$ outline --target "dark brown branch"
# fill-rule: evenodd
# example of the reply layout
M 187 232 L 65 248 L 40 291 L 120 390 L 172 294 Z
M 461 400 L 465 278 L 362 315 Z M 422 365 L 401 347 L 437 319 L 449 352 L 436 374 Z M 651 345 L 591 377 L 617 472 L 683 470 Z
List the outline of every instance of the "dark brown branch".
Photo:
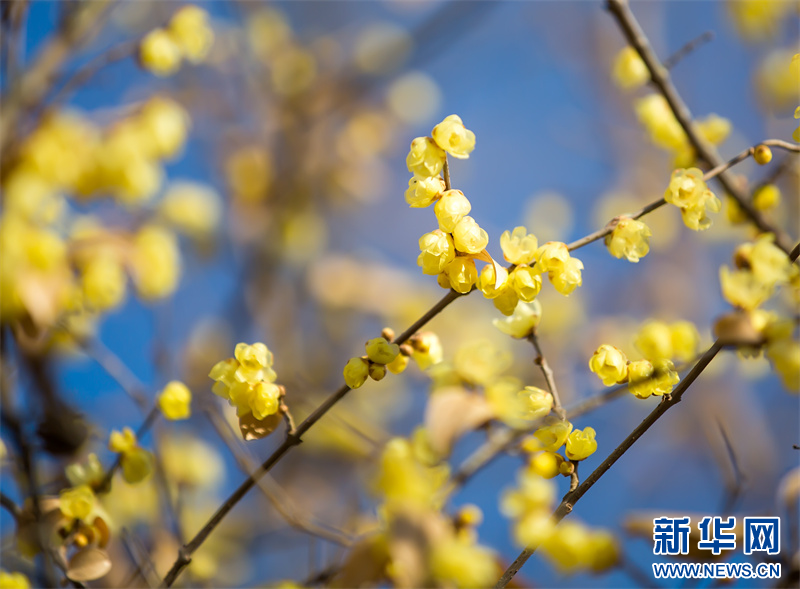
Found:
M 547 387 L 553 398 L 553 409 L 560 419 L 566 419 L 566 414 L 562 405 L 559 393 L 555 381 L 554 374 L 547 361 L 541 349 L 535 329 L 529 336 L 528 339 L 533 345 L 537 355 L 534 361 L 540 368 L 545 379 Z

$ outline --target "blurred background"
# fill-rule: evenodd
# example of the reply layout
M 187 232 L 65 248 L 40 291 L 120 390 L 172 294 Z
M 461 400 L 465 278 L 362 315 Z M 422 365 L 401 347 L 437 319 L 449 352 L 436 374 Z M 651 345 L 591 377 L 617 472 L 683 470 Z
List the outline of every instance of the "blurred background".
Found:
M 167 510 L 154 481 L 130 486 L 119 479 L 103 504 L 119 529 L 126 529 L 163 575 L 177 551 L 174 516 L 188 539 L 245 476 L 247 460 L 258 464 L 281 440 L 282 434 L 246 443 L 239 438 L 234 410 L 211 393 L 208 371 L 240 342 L 266 342 L 295 418 L 301 419 L 341 383 L 342 365 L 386 325 L 401 332 L 445 293 L 416 266 L 419 236 L 437 227 L 432 212 L 409 208 L 403 198 L 409 175 L 404 162 L 409 144 L 450 114 L 458 114 L 478 139 L 468 160 L 451 160 L 452 183 L 472 201 L 472 215 L 490 235 L 489 252 L 500 260 L 499 234 L 522 224 L 540 240 L 572 241 L 664 195 L 675 156 L 651 144 L 632 105 L 650 90 L 623 91 L 612 82 L 611 65 L 625 41 L 601 2 L 203 2 L 214 32 L 214 46 L 200 64 L 186 63 L 169 76 L 153 75 L 129 49 L 181 7 L 175 2 L 111 2 L 64 61 L 47 92 L 4 135 L 4 216 L 8 213 L 16 152 L 55 112 L 88 121 L 51 165 L 77 170 L 81 151 L 87 126 L 112 130 L 158 94 L 182 105 L 192 121 L 185 142 L 131 179 L 127 190 L 42 189 L 42 202 L 59 210 L 49 228 L 64 236 L 102 234 L 98 246 L 134 239 L 155 222 L 169 229 L 170 254 L 144 255 L 143 269 L 180 267 L 179 275 L 150 286 L 134 269 L 123 299 L 100 312 L 73 305 L 64 317 L 48 296 L 23 295 L 20 309 L 4 311 L 3 368 L 13 394 L 7 398 L 37 452 L 42 493 L 56 493 L 65 486 L 64 467 L 95 452 L 105 466 L 115 459 L 106 446 L 110 430 L 139 426 L 158 393 L 169 380 L 183 380 L 194 393 L 192 418 L 182 422 L 159 420 L 141 442 L 148 449 L 157 439 L 165 472 L 178 487 L 176 504 Z M 636 444 L 585 497 L 570 516 L 617 534 L 627 561 L 649 576 L 653 538 L 628 535 L 625 523 L 651 512 L 789 515 L 778 486 L 798 461 L 798 402 L 764 358 L 747 360 L 729 351 L 720 355 L 676 407 Z M 663 207 L 644 219 L 652 229 L 651 252 L 636 265 L 612 257 L 600 241 L 574 253 L 584 262 L 583 286 L 565 298 L 545 284 L 542 294 L 541 344 L 567 406 L 605 390 L 586 364 L 599 344 L 612 343 L 634 356 L 634 333 L 646 319 L 693 321 L 708 346 L 714 319 L 731 308 L 720 296 L 719 268 L 752 233 L 747 224 L 732 224 L 726 203 L 706 233 L 686 229 L 674 207 Z M 784 72 L 798 48 L 798 5 L 778 2 L 637 2 L 632 7 L 662 61 L 709 30 L 714 36 L 672 66 L 673 80 L 695 117 L 717 114 L 733 124 L 719 151 L 725 160 L 763 139 L 791 137 L 800 84 Z M 415 367 L 352 392 L 308 434 L 306 441 L 273 471 L 278 503 L 307 520 L 355 535 L 376 519 L 371 483 L 383 444 L 395 435 L 410 436 L 424 414 L 431 378 Z M 253 490 L 198 553 L 183 582 L 213 586 L 257 586 L 287 578 L 300 582 L 342 560 L 347 548 L 292 527 L 263 493 Z M 442 339 L 445 362 L 466 363 L 481 353 L 489 373 L 514 375 L 529 385 L 545 387 L 530 344 L 503 336 L 490 321 L 502 316 L 490 302 L 475 294 L 456 301 L 428 326 Z M 478 536 L 507 565 L 519 552 L 497 502 L 524 460 L 508 454 L 491 463 L 450 500 L 450 510 L 474 502 L 484 513 Z M 31 2 L 4 48 L 4 96 L 81 5 L 73 2 Z M 585 477 L 658 402 L 625 395 L 574 422 L 597 430 L 598 451 L 581 466 Z M 733 170 L 750 188 L 772 178 L 784 198 L 765 215 L 795 238 L 798 234 L 798 163 L 779 152 L 765 169 L 748 160 Z M 520 586 L 623 587 L 642 585 L 629 570 L 617 569 L 600 576 L 565 575 L 537 554 L 520 573 Z M 7 437 L 1 491 L 21 503 L 13 444 Z M 482 429 L 460 439 L 449 461 L 456 466 L 487 438 Z M 85 417 L 85 439 L 53 426 L 66 408 Z M 0 511 L 5 568 L 13 568 L 14 521 Z M 769 304 L 796 312 L 796 302 L 784 291 Z M 147 400 L 140 405 L 122 391 L 120 380 Z M 123 582 L 127 565 L 107 578 L 110 585 Z M 181 191 L 202 197 L 180 201 Z M 560 497 L 569 480 L 558 478 Z M 120 563 L 131 557 L 117 546 Z

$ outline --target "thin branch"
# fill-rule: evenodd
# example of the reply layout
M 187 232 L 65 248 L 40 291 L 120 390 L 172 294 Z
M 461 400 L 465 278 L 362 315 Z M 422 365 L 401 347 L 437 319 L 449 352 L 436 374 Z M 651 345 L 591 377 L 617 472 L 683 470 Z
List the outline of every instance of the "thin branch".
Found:
M 591 488 L 635 443 L 664 413 L 680 401 L 684 393 L 709 364 L 722 348 L 720 342 L 715 342 L 701 357 L 686 377 L 679 383 L 671 394 L 663 396 L 662 401 L 578 487 L 565 495 L 560 504 L 553 514 L 553 521 L 557 524 L 573 510 L 575 505 Z M 536 550 L 539 545 L 532 545 L 525 548 L 513 563 L 507 569 L 496 585 L 496 589 L 504 588 Z
M 627 0 L 607 0 L 607 7 L 616 20 L 629 44 L 635 48 L 649 70 L 652 82 L 667 101 L 676 119 L 684 130 L 689 141 L 700 159 L 715 168 L 724 163 L 714 147 L 703 139 L 695 126 L 691 113 L 677 91 L 670 78 L 668 70 L 661 64 L 642 29 L 629 7 Z M 737 186 L 732 177 L 723 171 L 718 176 L 719 182 L 756 226 L 764 232 L 774 233 L 776 245 L 789 254 L 791 247 L 785 234 L 766 220 Z
M 17 523 L 21 514 L 21 510 L 17 504 L 9 497 L 5 493 L 0 492 L 0 505 L 7 510 L 14 519 Z
M 534 363 L 540 367 L 546 382 L 547 387 L 553 398 L 553 409 L 560 419 L 566 419 L 566 414 L 562 405 L 559 393 L 555 381 L 554 374 L 547 361 L 541 349 L 535 328 L 527 339 L 532 343 L 537 354 Z
M 451 182 L 449 170 L 449 164 L 447 156 L 445 154 L 445 159 L 443 167 L 443 176 L 445 184 L 445 190 L 451 190 Z
M 78 341 L 84 351 L 90 358 L 94 359 L 101 368 L 118 383 L 123 390 L 137 405 L 143 412 L 149 404 L 145 391 L 146 387 L 124 362 L 99 339 L 95 338 L 90 340 Z
M 709 30 L 688 42 L 664 61 L 664 67 L 669 70 L 673 68 L 679 62 L 698 48 L 708 42 L 714 39 L 715 36 L 713 31 Z

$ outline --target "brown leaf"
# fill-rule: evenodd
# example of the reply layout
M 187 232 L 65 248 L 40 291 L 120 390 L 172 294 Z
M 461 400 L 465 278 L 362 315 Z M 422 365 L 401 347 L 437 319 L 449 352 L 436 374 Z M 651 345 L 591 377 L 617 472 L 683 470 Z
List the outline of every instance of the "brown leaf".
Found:
M 352 588 L 379 585 L 386 577 L 386 567 L 389 563 L 389 555 L 387 550 L 386 537 L 382 534 L 375 534 L 358 541 L 351 549 L 344 563 L 331 584 L 335 587 Z
M 69 562 L 66 573 L 69 579 L 80 582 L 96 580 L 106 575 L 112 569 L 112 564 L 108 554 L 103 550 L 93 547 L 86 547 L 73 555 Z
M 244 440 L 252 440 L 261 439 L 272 433 L 280 424 L 282 420 L 282 416 L 279 412 L 268 416 L 262 420 L 257 420 L 251 412 L 245 416 L 239 418 L 240 429 Z
M 763 336 L 753 325 L 749 313 L 740 311 L 733 311 L 722 316 L 715 322 L 713 331 L 715 336 L 722 345 L 753 346 L 761 346 L 764 342 Z
M 493 413 L 485 398 L 468 392 L 461 388 L 453 387 L 436 391 L 429 400 L 425 415 L 425 426 L 428 432 L 432 449 L 436 454 L 444 457 L 449 455 L 453 445 L 464 433 L 471 431 L 484 424 L 492 418 Z

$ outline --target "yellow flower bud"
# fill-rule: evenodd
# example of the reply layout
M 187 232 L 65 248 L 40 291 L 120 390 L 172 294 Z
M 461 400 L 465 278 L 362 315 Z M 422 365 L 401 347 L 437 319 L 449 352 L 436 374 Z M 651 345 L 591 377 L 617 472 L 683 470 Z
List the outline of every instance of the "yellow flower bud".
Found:
M 626 380 L 628 371 L 627 366 L 627 358 L 623 352 L 617 348 L 607 344 L 602 344 L 594 353 L 589 362 L 589 367 L 591 371 L 598 375 L 606 386 L 611 386 L 615 384 L 624 382 Z
M 345 383 L 352 389 L 360 388 L 366 381 L 369 374 L 369 364 L 368 360 L 358 357 L 354 357 L 349 360 L 345 367 L 343 372 Z
M 249 399 L 250 408 L 254 417 L 258 420 L 262 420 L 268 416 L 277 413 L 280 403 L 281 388 L 272 382 L 260 381 L 252 385 L 252 393 Z
M 176 12 L 170 21 L 168 30 L 174 41 L 179 47 L 184 57 L 194 63 L 202 62 L 208 54 L 214 41 L 214 34 L 209 24 L 209 15 L 205 10 L 193 5 L 183 7 Z
M 525 338 L 532 333 L 538 325 L 541 318 L 541 305 L 537 299 L 530 303 L 519 302 L 510 316 L 504 319 L 493 319 L 493 325 L 502 332 L 515 338 Z
M 101 254 L 89 261 L 83 269 L 81 280 L 82 293 L 87 306 L 93 310 L 103 311 L 115 308 L 121 304 L 125 297 L 127 278 L 123 266 L 115 256 Z
M 170 185 L 159 206 L 159 213 L 162 219 L 177 229 L 194 238 L 202 238 L 212 234 L 219 220 L 221 213 L 220 197 L 215 191 L 205 185 L 188 182 L 177 182 Z
M 136 447 L 123 453 L 121 460 L 122 473 L 124 480 L 130 484 L 135 484 L 143 481 L 151 475 L 153 470 L 153 456 L 147 451 L 139 447 Z
M 540 292 L 542 284 L 542 278 L 536 267 L 531 267 L 527 265 L 519 265 L 512 270 L 510 277 L 510 282 L 514 290 L 521 301 L 528 303 L 532 302 Z
M 519 298 L 513 287 L 508 282 L 506 285 L 500 289 L 499 294 L 492 299 L 494 306 L 502 313 L 507 316 L 511 316 L 519 303 Z
M 757 210 L 764 211 L 770 210 L 775 208 L 781 203 L 781 193 L 779 188 L 773 184 L 766 184 L 755 191 L 753 195 L 753 205 Z M 732 201 L 734 199 L 728 199 Z
M 634 48 L 630 46 L 626 46 L 617 55 L 615 59 L 612 71 L 612 75 L 616 85 L 625 90 L 637 88 L 643 85 L 650 79 L 650 75 L 646 65 Z
M 63 515 L 69 519 L 84 519 L 88 517 L 94 507 L 95 501 L 95 496 L 90 486 L 85 484 L 61 492 L 59 507 Z
M 454 290 L 460 293 L 465 294 L 471 291 L 478 278 L 478 275 L 474 260 L 462 256 L 458 256 L 445 268 L 445 273 L 448 278 L 450 287 Z
M 429 137 L 418 137 L 412 141 L 409 154 L 406 159 L 408 170 L 415 175 L 422 177 L 438 176 L 442 170 L 446 156 L 444 151 Z
M 191 125 L 191 118 L 183 106 L 174 100 L 163 96 L 154 96 L 144 104 L 138 118 L 146 140 L 148 155 L 152 157 L 165 158 L 169 159 L 175 157 L 184 145 Z
M 565 243 L 559 242 L 547 242 L 538 248 L 535 253 L 536 263 L 537 268 L 541 273 L 552 271 L 556 271 L 560 270 L 565 262 L 570 259 L 569 251 Z
M 413 208 L 422 208 L 430 206 L 445 189 L 444 180 L 439 176 L 422 177 L 420 176 L 414 176 L 409 180 L 408 187 L 405 193 L 405 201 Z
M 659 396 L 670 393 L 674 385 L 679 382 L 679 377 L 671 361 L 662 359 L 653 361 L 643 360 L 631 362 L 628 366 L 629 391 L 638 398 L 643 399 L 653 395 Z
M 645 358 L 652 361 L 660 359 L 669 359 L 673 357 L 672 340 L 672 334 L 670 328 L 666 323 L 659 321 L 647 321 L 641 328 L 635 340 L 634 344 L 638 350 L 642 353 Z
M 760 165 L 765 165 L 769 163 L 772 159 L 772 154 L 771 149 L 767 146 L 762 144 L 756 147 L 754 151 L 753 156 L 754 160 Z
M 552 452 L 556 452 L 566 441 L 573 427 L 569 421 L 563 420 L 554 417 L 547 420 L 548 424 L 543 427 L 538 429 L 534 432 L 534 436 L 542 443 L 543 449 Z
M 375 381 L 379 381 L 383 379 L 386 375 L 387 370 L 386 365 L 373 363 L 370 363 L 368 371 L 369 377 Z
M 530 459 L 528 465 L 528 470 L 546 479 L 550 479 L 555 478 L 560 473 L 559 468 L 564 459 L 560 454 L 544 451 L 534 454 Z
M 607 235 L 605 239 L 605 243 L 611 255 L 617 258 L 626 258 L 628 261 L 636 263 L 649 252 L 649 238 L 652 234 L 649 228 L 646 224 L 640 221 L 623 217 L 618 222 L 611 234 Z
M 475 147 L 475 136 L 473 132 L 465 128 L 460 117 L 456 115 L 450 115 L 433 128 L 432 135 L 433 139 L 439 147 L 454 157 L 461 159 L 466 159 Z
M 518 226 L 511 232 L 507 230 L 500 236 L 500 244 L 506 261 L 516 265 L 527 264 L 534 262 L 536 251 L 538 247 L 538 241 L 534 234 L 528 234 L 525 226 Z
M 484 250 L 487 245 L 489 240 L 487 232 L 481 228 L 473 218 L 469 216 L 464 216 L 457 223 L 453 231 L 453 239 L 455 247 L 458 251 L 470 254 L 477 254 Z
M 506 286 L 508 282 L 509 276 L 508 271 L 503 267 L 491 263 L 484 266 L 478 278 L 477 285 L 478 289 L 483 293 L 484 297 L 492 299 L 498 297 Z
M 447 233 L 452 233 L 460 220 L 471 211 L 471 204 L 460 190 L 449 190 L 442 193 L 440 198 L 434 207 L 434 211 L 439 224 L 439 229 Z
M 455 257 L 455 251 L 453 239 L 447 234 L 438 229 L 423 235 L 419 241 L 419 246 L 421 251 L 417 261 L 418 265 L 422 267 L 423 273 L 431 275 L 437 275 L 444 271 L 447 266 Z
M 390 363 L 396 358 L 399 353 L 399 346 L 393 343 L 389 343 L 385 338 L 380 337 L 369 340 L 366 344 L 366 350 L 369 360 L 375 363 L 385 365 Z
M 582 278 L 581 271 L 584 267 L 582 262 L 579 259 L 570 257 L 562 266 L 560 270 L 550 270 L 549 275 L 550 281 L 558 292 L 567 296 L 577 287 L 582 285 Z
M 154 29 L 142 39 L 139 49 L 139 55 L 140 65 L 157 76 L 164 77 L 171 75 L 179 68 L 182 56 L 180 48 L 169 33 L 162 29 Z
M 109 439 L 109 449 L 114 452 L 119 453 L 124 453 L 129 451 L 135 447 L 137 443 L 137 439 L 136 435 L 132 429 L 128 427 L 124 427 L 122 431 L 114 430 L 111 433 Z
M 187 419 L 191 414 L 190 404 L 192 396 L 190 391 L 186 385 L 179 381 L 172 381 L 168 383 L 159 396 L 158 401 L 159 408 L 165 417 L 170 420 L 180 420 Z
M 594 429 L 590 427 L 586 427 L 583 431 L 579 430 L 575 430 L 567 437 L 565 452 L 567 458 L 573 461 L 580 461 L 585 459 L 597 450 L 597 443 L 595 439 L 596 433 Z
M 386 365 L 387 369 L 394 374 L 399 374 L 403 372 L 406 368 L 409 362 L 409 357 L 401 353 L 397 355 L 397 356 L 393 361 Z

